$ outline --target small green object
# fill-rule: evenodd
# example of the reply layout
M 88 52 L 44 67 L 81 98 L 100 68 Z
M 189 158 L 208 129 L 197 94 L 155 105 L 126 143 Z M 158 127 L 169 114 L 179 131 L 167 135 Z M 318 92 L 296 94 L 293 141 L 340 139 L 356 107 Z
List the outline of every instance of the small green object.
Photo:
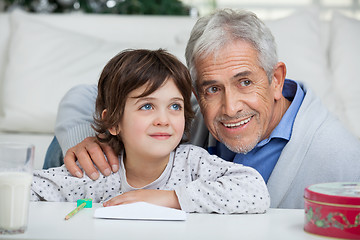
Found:
M 77 200 L 77 206 L 79 206 L 84 203 L 86 203 L 85 207 L 83 208 L 92 208 L 92 199 L 90 198 L 86 199 L 81 199 Z
M 65 216 L 65 220 L 68 220 L 69 219 L 79 212 L 81 209 L 86 208 L 92 208 L 92 199 L 81 199 L 77 200 L 77 207 L 73 210 L 67 215 Z

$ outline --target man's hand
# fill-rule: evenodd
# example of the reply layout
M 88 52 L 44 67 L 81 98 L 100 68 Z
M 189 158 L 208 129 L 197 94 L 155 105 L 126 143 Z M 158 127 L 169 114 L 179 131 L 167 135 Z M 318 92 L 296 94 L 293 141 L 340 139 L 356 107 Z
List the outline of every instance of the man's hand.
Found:
M 64 158 L 64 162 L 66 167 L 73 176 L 82 177 L 83 175 L 81 169 L 77 166 L 76 161 L 77 160 L 86 173 L 91 179 L 95 180 L 99 177 L 99 173 L 95 167 L 94 163 L 103 175 L 107 176 L 111 174 L 111 172 L 117 172 L 119 168 L 119 164 L 118 157 L 114 152 L 111 147 L 105 144 L 101 143 L 97 141 L 96 137 L 87 137 L 81 142 L 67 151 Z M 105 159 L 104 153 L 107 157 Z
M 150 203 L 161 206 L 179 209 L 181 208 L 176 194 L 174 190 L 161 190 L 143 189 L 139 189 L 141 190 L 136 190 L 124 193 L 113 198 L 103 204 L 104 207 L 132 203 L 141 201 Z

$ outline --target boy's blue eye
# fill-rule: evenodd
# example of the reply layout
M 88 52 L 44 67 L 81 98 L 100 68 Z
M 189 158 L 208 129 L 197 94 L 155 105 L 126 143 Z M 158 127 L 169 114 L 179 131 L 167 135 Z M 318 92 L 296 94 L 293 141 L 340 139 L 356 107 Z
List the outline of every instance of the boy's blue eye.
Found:
M 181 110 L 182 108 L 180 104 L 172 104 L 171 107 L 172 110 Z
M 147 104 L 143 105 L 140 109 L 143 110 L 151 110 L 152 108 L 151 104 Z

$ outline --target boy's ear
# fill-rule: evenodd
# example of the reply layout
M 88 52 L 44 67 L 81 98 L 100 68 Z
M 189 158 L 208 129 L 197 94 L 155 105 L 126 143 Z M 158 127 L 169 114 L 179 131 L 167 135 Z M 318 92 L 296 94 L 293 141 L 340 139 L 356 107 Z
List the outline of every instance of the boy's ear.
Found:
M 105 118 L 107 113 L 107 109 L 105 109 L 102 111 L 101 118 L 104 119 Z
M 109 131 L 111 135 L 115 135 L 114 136 L 119 134 L 120 133 L 120 129 L 119 129 L 115 127 L 111 127 L 111 128 L 107 130 Z
M 120 128 L 118 127 L 113 127 L 115 126 L 111 127 L 111 128 L 107 130 L 109 131 L 111 135 L 118 135 L 120 132 Z M 107 111 L 108 110 L 104 109 L 101 115 L 101 118 L 104 119 L 106 117 Z

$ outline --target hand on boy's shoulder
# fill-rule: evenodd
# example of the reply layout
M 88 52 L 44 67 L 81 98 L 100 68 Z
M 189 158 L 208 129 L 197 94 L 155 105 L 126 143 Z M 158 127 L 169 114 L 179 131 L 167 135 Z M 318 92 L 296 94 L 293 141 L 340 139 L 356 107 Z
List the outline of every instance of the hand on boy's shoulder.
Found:
M 94 137 L 88 137 L 81 142 L 67 151 L 64 158 L 64 162 L 66 167 L 73 176 L 82 177 L 83 173 L 76 163 L 77 160 L 85 172 L 90 178 L 94 180 L 98 179 L 100 175 L 98 171 L 95 167 L 95 165 L 104 176 L 109 176 L 113 172 L 117 172 L 119 168 L 119 162 L 118 157 L 110 146 L 106 144 L 100 142 Z

